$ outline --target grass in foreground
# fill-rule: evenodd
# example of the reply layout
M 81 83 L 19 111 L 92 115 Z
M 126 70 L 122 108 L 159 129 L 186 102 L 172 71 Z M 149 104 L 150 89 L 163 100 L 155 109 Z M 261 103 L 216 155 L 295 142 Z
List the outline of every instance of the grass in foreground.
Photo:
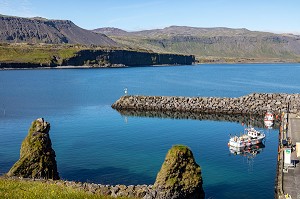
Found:
M 44 182 L 34 181 L 24 181 L 16 179 L 12 179 L 0 178 L 0 198 L 8 199 L 17 199 L 21 198 L 28 199 L 45 198 L 49 199 L 53 198 L 62 198 L 83 199 L 81 198 L 88 199 L 112 199 L 112 197 L 106 196 L 95 195 L 87 192 L 62 185 L 52 184 Z M 128 199 L 130 198 L 121 197 L 124 199 Z

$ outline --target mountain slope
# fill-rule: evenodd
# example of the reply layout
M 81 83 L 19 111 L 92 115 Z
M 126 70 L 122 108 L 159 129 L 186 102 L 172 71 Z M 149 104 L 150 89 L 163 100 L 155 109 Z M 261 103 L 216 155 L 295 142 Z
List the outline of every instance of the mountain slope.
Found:
M 77 26 L 72 22 L 68 20 L 50 20 L 42 18 L 25 18 L 8 16 L 0 15 L 0 42 L 17 43 L 38 43 L 61 44 L 65 43 L 74 44 L 80 44 L 89 45 L 91 44 L 105 46 L 119 46 L 116 42 L 109 38 L 104 34 L 92 32 L 88 30 L 83 29 Z
M 244 29 L 216 28 L 199 28 L 183 26 L 173 26 L 162 29 L 148 30 L 143 31 L 131 32 L 122 31 L 118 29 L 111 28 L 97 29 L 93 31 L 101 33 L 105 30 L 105 34 L 121 44 L 132 47 L 150 49 L 157 52 L 179 53 L 186 54 L 193 54 L 200 58 L 206 57 L 225 58 L 251 58 L 263 60 L 273 59 L 298 61 L 300 57 L 300 36 L 288 34 L 277 34 L 265 32 L 251 31 Z

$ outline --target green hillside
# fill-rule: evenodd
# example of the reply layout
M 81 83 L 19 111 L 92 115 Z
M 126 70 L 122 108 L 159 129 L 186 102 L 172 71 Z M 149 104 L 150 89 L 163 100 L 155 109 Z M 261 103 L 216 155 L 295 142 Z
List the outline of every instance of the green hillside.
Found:
M 265 32 L 251 31 L 244 29 L 214 28 L 199 28 L 175 26 L 172 26 L 167 28 L 134 32 L 126 32 L 119 29 L 107 28 L 93 30 L 100 33 L 104 32 L 111 38 L 117 42 L 126 46 L 134 48 L 142 48 L 159 52 L 189 54 L 193 54 L 200 60 L 218 60 L 222 61 L 231 60 L 266 61 L 283 61 L 296 62 L 300 60 L 300 36 L 288 34 L 277 34 Z

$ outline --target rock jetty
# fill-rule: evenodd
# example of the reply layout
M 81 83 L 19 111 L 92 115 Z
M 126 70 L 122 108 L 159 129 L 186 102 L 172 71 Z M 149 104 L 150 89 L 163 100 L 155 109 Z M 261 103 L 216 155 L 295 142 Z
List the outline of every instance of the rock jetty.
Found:
M 192 151 L 188 147 L 181 145 L 175 145 L 169 150 L 167 154 L 164 162 L 161 169 L 157 175 L 154 187 L 157 193 L 157 197 L 155 198 L 166 199 L 184 198 L 187 199 L 200 198 L 204 198 L 204 192 L 202 186 L 202 182 L 201 171 L 200 166 L 196 163 Z
M 14 176 L 28 178 L 35 178 L 52 179 L 56 180 L 60 178 L 57 170 L 57 166 L 55 156 L 56 158 L 55 152 L 52 148 L 51 140 L 49 134 L 50 127 L 50 123 L 46 122 L 43 118 L 39 118 L 32 122 L 32 123 L 27 136 L 22 143 L 20 151 L 20 158 L 12 167 L 7 174 L 8 178 Z
M 123 96 L 112 105 L 112 108 L 119 110 L 128 110 L 151 111 L 163 111 L 182 112 L 205 113 L 237 114 L 260 115 L 264 115 L 266 111 L 271 111 L 276 114 L 280 114 L 280 112 L 287 111 L 295 113 L 300 109 L 300 94 L 271 93 L 253 93 L 248 95 L 236 98 L 205 97 L 186 97 L 152 96 L 135 96 L 129 95 Z

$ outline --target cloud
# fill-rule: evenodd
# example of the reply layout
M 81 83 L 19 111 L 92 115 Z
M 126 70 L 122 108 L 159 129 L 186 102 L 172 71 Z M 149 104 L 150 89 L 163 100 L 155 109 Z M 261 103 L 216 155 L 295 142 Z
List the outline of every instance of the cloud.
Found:
M 0 13 L 3 14 L 15 16 L 30 17 L 36 16 L 33 11 L 33 4 L 29 1 L 31 0 L 0 0 Z

